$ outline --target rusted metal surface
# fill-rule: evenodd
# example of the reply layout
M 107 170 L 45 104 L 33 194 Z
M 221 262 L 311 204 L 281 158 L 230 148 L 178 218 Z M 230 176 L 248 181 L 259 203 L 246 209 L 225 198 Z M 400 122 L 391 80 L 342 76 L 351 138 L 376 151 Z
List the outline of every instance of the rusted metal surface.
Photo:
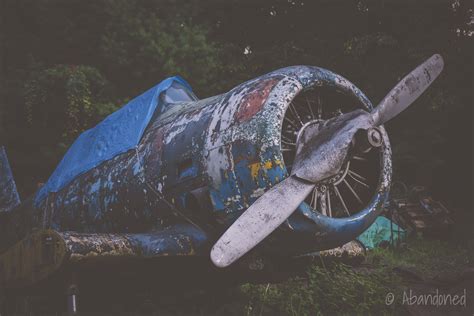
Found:
M 361 110 L 354 111 L 339 115 L 325 121 L 316 120 L 317 128 L 306 129 L 308 125 L 303 125 L 302 120 L 290 103 L 290 109 L 294 114 L 294 120 L 301 122 L 303 137 L 298 135 L 296 146 L 296 156 L 293 163 L 291 175 L 266 192 L 247 209 L 225 232 L 215 244 L 211 251 L 211 260 L 219 267 L 225 267 L 233 263 L 257 245 L 284 222 L 306 198 L 318 184 L 326 182 L 339 175 L 348 159 L 350 153 L 361 149 L 355 136 L 359 132 L 367 133 L 370 129 L 376 128 L 394 117 L 410 105 L 421 93 L 427 89 L 433 79 L 439 75 L 443 68 L 442 58 L 438 55 L 434 55 L 410 73 L 395 86 L 377 108 L 369 113 Z M 362 233 L 371 222 L 366 221 L 379 211 L 368 214 L 358 214 L 348 219 L 339 219 L 345 227 L 344 233 L 351 232 L 350 239 L 342 240 L 346 242 Z M 347 215 L 351 215 L 338 188 L 334 187 L 336 193 Z M 381 144 L 382 136 L 379 132 L 378 148 Z M 348 186 L 352 193 L 358 198 L 352 187 Z M 359 223 L 351 228 L 347 224 Z M 321 230 L 323 235 L 328 230 Z M 327 227 L 332 230 L 337 227 Z
M 224 95 L 190 104 L 178 104 L 170 107 L 151 124 L 138 149 L 138 153 L 132 152 L 117 157 L 77 179 L 62 191 L 44 202 L 42 211 L 53 213 L 51 225 L 59 224 L 60 229 L 76 230 L 89 224 L 99 231 L 144 231 L 163 214 L 167 214 L 167 206 L 157 200 L 140 181 L 143 176 L 161 193 L 178 205 L 185 208 L 186 192 L 201 187 L 207 187 L 214 211 L 223 211 L 232 218 L 233 212 L 243 210 L 268 188 L 282 180 L 287 175 L 280 151 L 280 121 L 288 101 L 304 88 L 297 80 L 275 73 L 241 85 Z M 251 118 L 241 123 L 242 113 L 248 113 L 247 104 L 252 101 L 257 104 L 269 94 L 261 109 Z M 263 88 L 269 90 L 269 84 L 274 85 L 273 92 L 260 92 L 263 83 Z M 260 101 L 252 95 L 262 93 Z
M 185 221 L 170 205 L 180 210 L 188 210 L 190 218 L 199 218 L 203 213 L 212 215 L 218 223 L 228 225 L 266 191 L 289 175 L 281 151 L 281 128 L 284 115 L 291 100 L 305 89 L 324 87 L 332 88 L 351 96 L 365 107 L 371 108 L 370 101 L 349 81 L 325 69 L 306 66 L 297 66 L 281 69 L 244 83 L 224 94 L 195 102 L 168 105 L 164 112 L 155 115 L 137 149 L 121 155 L 78 177 L 62 190 L 47 197 L 33 213 L 31 226 L 83 233 L 141 233 L 153 230 L 159 231 Z M 311 221 L 302 231 L 303 236 L 310 225 L 312 231 L 322 231 L 327 225 L 318 223 L 319 217 L 304 203 L 293 216 L 297 217 L 302 214 Z M 384 155 L 382 161 L 383 174 L 375 201 L 383 200 L 391 172 L 389 155 Z M 379 203 L 371 203 L 365 211 L 369 213 L 375 210 Z M 195 204 L 194 193 L 197 189 L 204 192 Z M 388 138 L 383 147 L 389 152 Z M 205 205 L 207 209 L 196 209 L 197 205 Z M 318 240 L 324 239 L 325 234 L 320 233 Z M 312 244 L 316 247 L 315 238 L 312 236 Z M 293 232 L 298 233 L 297 227 Z
M 359 258 L 363 258 L 366 252 L 365 249 L 361 243 L 356 241 L 351 241 L 341 246 L 331 249 L 325 250 L 318 252 L 319 257 L 334 259 L 341 259 L 348 258 L 352 259 Z
M 284 222 L 298 207 L 313 190 L 316 184 L 329 179 L 340 171 L 343 164 L 347 159 L 354 136 L 358 130 L 366 130 L 372 127 L 374 123 L 370 114 L 362 110 L 356 110 L 329 120 L 316 129 L 311 129 L 308 136 L 299 137 L 303 140 L 297 144 L 296 156 L 291 175 L 270 189 L 244 212 L 220 238 L 211 251 L 211 259 L 218 267 L 225 267 L 231 264 L 258 244 Z M 357 217 L 353 217 L 348 221 L 361 223 L 357 226 L 350 227 L 347 219 L 339 219 L 350 233 L 345 235 L 346 239 L 339 239 L 339 244 L 349 241 L 365 230 L 371 223 L 366 218 L 374 215 L 360 217 L 357 213 Z M 321 233 L 323 237 L 327 230 L 313 230 L 313 232 Z M 377 214 L 382 210 L 372 210 Z
M 279 80 L 279 78 L 270 78 L 272 79 L 263 80 L 256 85 L 242 100 L 235 115 L 235 119 L 239 122 L 243 122 L 252 118 L 256 113 L 260 111 L 265 102 L 274 86 Z
M 129 257 L 142 258 L 151 258 L 172 255 L 186 256 L 198 254 L 202 254 L 204 247 L 204 243 L 207 238 L 205 233 L 193 227 L 186 225 L 178 225 L 171 228 L 155 233 L 129 234 L 92 234 L 72 232 L 61 232 L 60 234 L 64 240 L 68 254 L 68 260 L 72 263 L 79 263 L 83 261 L 90 261 L 114 258 L 125 258 Z
M 295 98 L 312 89 L 331 89 L 351 98 L 351 102 L 368 111 L 372 110 L 372 104 L 361 91 L 346 79 L 325 69 L 307 66 L 296 66 L 280 69 L 244 83 L 224 94 L 201 100 L 164 105 L 153 117 L 136 149 L 119 155 L 76 178 L 57 193 L 51 193 L 35 207 L 29 199 L 14 209 L 4 223 L 6 229 L 0 238 L 0 251 L 7 249 L 36 229 L 58 231 L 64 243 L 69 262 L 79 263 L 92 260 L 123 257 L 142 258 L 171 255 L 206 255 L 216 235 L 230 225 L 261 196 L 287 179 L 290 173 L 290 164 L 285 163 L 282 128 L 287 110 Z M 380 169 L 370 201 L 344 218 L 330 218 L 330 206 L 318 209 L 303 201 L 291 216 L 261 245 L 262 252 L 296 255 L 306 252 L 334 248 L 354 238 L 377 217 L 386 198 L 391 179 L 391 153 L 387 133 L 380 127 L 381 146 L 376 148 L 380 164 L 373 167 Z M 346 146 L 356 128 L 355 124 L 346 138 L 334 131 L 327 136 L 342 140 L 343 146 L 333 146 L 334 151 Z M 300 180 L 320 181 L 322 176 L 313 177 L 307 172 L 299 173 L 293 169 L 290 174 Z M 321 126 L 338 122 L 338 118 L 324 118 Z M 308 152 L 313 152 L 323 144 L 316 142 L 308 146 Z M 366 117 L 361 109 L 348 120 Z M 307 129 L 312 138 L 320 138 L 317 132 Z M 349 117 L 342 115 L 339 121 Z M 311 160 L 312 165 L 321 162 Z M 375 124 L 364 124 L 364 128 Z
M 73 262 L 77 262 L 85 260 L 102 259 L 109 257 L 134 257 L 139 256 L 140 251 L 132 245 L 128 238 L 124 235 L 118 234 L 91 234 L 71 232 L 62 232 L 61 235 L 64 240 L 69 255 L 69 259 Z
M 118 263 L 125 259 L 143 260 L 163 256 L 190 256 L 204 253 L 207 237 L 205 233 L 196 228 L 185 225 L 177 225 L 160 232 L 136 234 L 107 234 L 67 232 L 58 232 L 50 229 L 40 230 L 30 234 L 0 255 L 0 289 L 26 287 L 47 279 L 55 273 L 62 271 L 66 268 L 86 263 L 99 264 L 111 264 Z

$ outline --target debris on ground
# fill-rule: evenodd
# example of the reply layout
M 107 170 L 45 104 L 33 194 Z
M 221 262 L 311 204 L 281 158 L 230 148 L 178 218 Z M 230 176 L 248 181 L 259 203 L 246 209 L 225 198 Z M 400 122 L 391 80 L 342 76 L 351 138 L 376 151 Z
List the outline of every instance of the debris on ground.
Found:
M 404 228 L 426 236 L 430 236 L 442 234 L 448 232 L 454 223 L 451 216 L 451 212 L 441 202 L 436 200 L 428 194 L 424 187 L 418 186 L 412 189 L 407 193 L 391 198 L 389 213 L 391 214 L 394 221 Z

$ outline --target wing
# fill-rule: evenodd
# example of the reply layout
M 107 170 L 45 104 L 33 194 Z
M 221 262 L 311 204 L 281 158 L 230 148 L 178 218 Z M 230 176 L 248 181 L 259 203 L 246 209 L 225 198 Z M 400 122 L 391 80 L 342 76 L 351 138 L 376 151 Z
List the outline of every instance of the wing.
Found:
M 101 267 L 105 270 L 112 266 L 116 267 L 125 262 L 124 258 L 136 263 L 147 259 L 168 256 L 193 256 L 201 254 L 207 255 L 209 249 L 207 235 L 201 230 L 189 224 L 179 224 L 158 232 L 139 234 L 102 234 L 67 232 L 59 232 L 52 230 L 44 230 L 36 231 L 17 243 L 0 255 L 0 282 L 2 286 L 14 288 L 31 286 L 48 279 L 54 275 L 70 268 L 76 269 L 87 266 Z

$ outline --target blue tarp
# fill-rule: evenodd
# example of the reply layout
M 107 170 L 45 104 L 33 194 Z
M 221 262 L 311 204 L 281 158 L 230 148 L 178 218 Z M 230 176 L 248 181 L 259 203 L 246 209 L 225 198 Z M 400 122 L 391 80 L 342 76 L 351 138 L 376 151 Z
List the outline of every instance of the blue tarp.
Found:
M 36 205 L 51 192 L 57 192 L 79 175 L 84 173 L 103 162 L 111 159 L 117 155 L 125 152 L 137 146 L 158 105 L 158 98 L 160 94 L 171 86 L 175 82 L 180 84 L 191 90 L 188 83 L 178 76 L 174 76 L 166 79 L 161 82 L 141 95 L 132 100 L 119 110 L 111 114 L 96 126 L 82 133 L 71 146 L 55 170 L 46 183 L 38 192 L 35 198 Z

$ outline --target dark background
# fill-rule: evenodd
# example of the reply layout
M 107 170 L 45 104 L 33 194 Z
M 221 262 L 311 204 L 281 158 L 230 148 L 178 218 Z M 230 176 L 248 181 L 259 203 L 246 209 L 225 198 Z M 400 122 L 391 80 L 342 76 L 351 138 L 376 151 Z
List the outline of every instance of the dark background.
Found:
M 394 178 L 410 186 L 422 185 L 455 212 L 459 223 L 472 226 L 472 47 L 474 18 L 471 1 L 381 0 L 356 1 L 314 0 L 257 1 L 243 0 L 218 1 L 102 0 L 93 1 L 75 0 L 1 0 L 0 142 L 6 146 L 22 199 L 32 194 L 40 182 L 45 182 L 71 143 L 80 132 L 93 126 L 108 114 L 168 76 L 179 74 L 189 81 L 197 95 L 202 98 L 222 93 L 241 82 L 284 66 L 306 64 L 327 68 L 344 76 L 361 88 L 375 104 L 407 73 L 434 53 L 439 53 L 445 58 L 445 71 L 415 105 L 387 125 L 394 152 Z

